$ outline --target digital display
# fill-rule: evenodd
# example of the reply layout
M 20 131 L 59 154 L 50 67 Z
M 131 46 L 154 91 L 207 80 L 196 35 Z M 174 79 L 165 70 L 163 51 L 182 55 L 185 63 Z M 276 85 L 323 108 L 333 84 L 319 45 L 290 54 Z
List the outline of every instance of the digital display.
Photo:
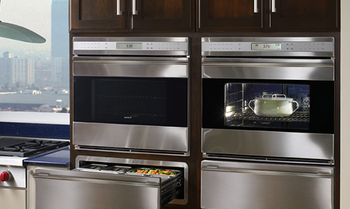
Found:
M 279 50 L 283 49 L 281 47 L 281 43 L 253 43 L 252 46 L 252 50 Z
M 142 49 L 142 43 L 117 43 L 117 49 Z

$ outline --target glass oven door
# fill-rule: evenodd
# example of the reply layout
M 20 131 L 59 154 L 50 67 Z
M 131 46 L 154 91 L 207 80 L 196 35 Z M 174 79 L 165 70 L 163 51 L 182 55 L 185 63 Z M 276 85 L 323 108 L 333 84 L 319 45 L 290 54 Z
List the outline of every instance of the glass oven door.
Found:
M 132 57 L 76 57 L 73 62 L 74 68 L 74 95 L 73 142 L 80 147 L 129 150 L 153 150 L 175 152 L 187 152 L 188 146 L 188 58 Z
M 238 129 L 279 131 L 298 132 L 321 133 L 334 133 L 334 83 L 331 81 L 296 81 L 256 80 L 218 79 L 203 79 L 203 128 Z

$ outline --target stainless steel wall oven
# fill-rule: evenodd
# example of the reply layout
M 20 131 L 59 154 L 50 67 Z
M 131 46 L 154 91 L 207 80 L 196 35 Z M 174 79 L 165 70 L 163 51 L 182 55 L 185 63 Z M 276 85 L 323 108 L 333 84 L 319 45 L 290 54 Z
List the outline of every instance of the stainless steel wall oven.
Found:
M 74 56 L 73 61 L 74 93 L 73 144 L 79 149 L 100 149 L 124 151 L 140 151 L 176 154 L 188 153 L 188 77 L 189 67 L 188 38 L 120 38 L 74 37 L 73 42 Z
M 335 97 L 334 66 L 334 38 L 320 37 L 271 37 L 217 38 L 202 38 L 202 152 L 205 159 L 201 162 L 201 207 L 207 209 L 275 209 L 279 208 L 290 209 L 296 208 L 309 209 L 334 209 L 334 127 Z
M 203 104 L 202 108 L 203 116 L 203 152 L 214 154 L 228 154 L 273 157 L 311 159 L 333 161 L 334 131 L 334 38 L 203 38 L 202 51 Z M 300 147 L 301 143 L 304 149 L 294 149 L 294 147 Z M 286 142 L 290 146 L 285 146 Z

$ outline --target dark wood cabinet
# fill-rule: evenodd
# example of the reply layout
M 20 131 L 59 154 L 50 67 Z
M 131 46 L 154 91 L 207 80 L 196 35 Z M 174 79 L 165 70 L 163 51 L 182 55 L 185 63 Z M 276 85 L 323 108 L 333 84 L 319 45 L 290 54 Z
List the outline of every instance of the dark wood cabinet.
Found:
M 199 5 L 199 25 L 198 23 L 199 30 L 226 30 L 257 29 L 261 29 L 263 25 L 262 22 L 262 0 L 200 0 Z
M 125 30 L 127 27 L 126 22 L 127 24 L 127 13 L 123 12 L 125 8 L 125 4 L 126 0 L 70 0 L 70 29 L 81 29 L 102 30 L 100 29 L 109 30 L 113 30 L 117 29 L 121 30 Z
M 198 24 L 198 31 L 271 31 L 339 31 L 339 0 L 198 0 L 199 5 Z
M 304 0 L 300 1 L 292 0 L 271 0 L 271 8 L 269 16 L 269 28 L 279 30 L 288 30 L 288 31 L 297 29 L 302 31 L 307 30 L 336 30 L 339 26 L 339 0 Z
M 194 6 L 194 0 L 97 0 L 71 0 L 71 24 L 70 29 L 102 30 L 109 31 L 135 30 L 150 31 L 190 31 L 194 29 L 193 20 L 192 15 L 194 17 L 192 10 Z
M 191 16 L 192 14 L 191 10 L 193 2 L 192 0 L 133 0 L 137 3 L 132 5 L 133 9 L 132 20 L 132 29 L 137 30 L 152 30 L 160 31 L 164 30 L 169 31 L 188 31 L 192 29 L 192 20 Z
M 247 31 L 293 31 L 297 32 L 310 31 L 339 31 L 340 17 L 340 0 L 70 0 L 70 30 L 110 31 L 121 32 L 133 31 L 152 32 L 193 32 L 196 24 L 199 32 L 211 31 L 214 32 Z

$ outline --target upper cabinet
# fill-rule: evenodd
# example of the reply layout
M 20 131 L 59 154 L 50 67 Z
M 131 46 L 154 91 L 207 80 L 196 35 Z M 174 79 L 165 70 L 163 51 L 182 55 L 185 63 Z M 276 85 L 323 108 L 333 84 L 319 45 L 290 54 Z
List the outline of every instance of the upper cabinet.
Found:
M 99 30 L 103 29 L 108 30 L 113 30 L 117 29 L 122 30 L 127 28 L 127 13 L 122 11 L 125 9 L 125 0 L 70 0 L 70 29 L 84 29 Z
M 263 26 L 262 17 L 262 0 L 199 0 L 199 12 L 199 30 L 214 30 L 218 31 L 223 30 L 257 29 L 261 29 Z
M 131 30 L 140 31 L 150 31 L 154 32 L 159 31 L 191 31 L 194 29 L 193 25 L 192 10 L 194 6 L 194 0 L 71 0 L 71 22 L 70 29 L 96 30 L 95 29 L 110 31 L 127 31 Z
M 132 29 L 137 30 L 155 30 L 159 31 L 163 30 L 172 31 L 174 30 L 179 31 L 188 31 L 192 29 L 191 24 L 192 20 L 191 16 L 192 0 L 133 0 L 132 9 Z
M 306 30 L 337 30 L 339 27 L 339 0 L 276 0 L 271 0 L 271 9 L 269 15 L 269 26 L 271 29 L 282 30 L 286 30 L 295 29 L 303 31 Z
M 270 31 L 279 32 L 291 31 L 295 32 L 312 31 L 339 31 L 340 17 L 340 0 L 70 0 L 70 30 L 109 32 L 195 32 L 195 27 L 198 32 L 224 32 L 247 31 Z
M 198 30 L 201 31 L 285 31 L 339 31 L 339 0 L 198 0 L 199 4 L 198 25 Z

